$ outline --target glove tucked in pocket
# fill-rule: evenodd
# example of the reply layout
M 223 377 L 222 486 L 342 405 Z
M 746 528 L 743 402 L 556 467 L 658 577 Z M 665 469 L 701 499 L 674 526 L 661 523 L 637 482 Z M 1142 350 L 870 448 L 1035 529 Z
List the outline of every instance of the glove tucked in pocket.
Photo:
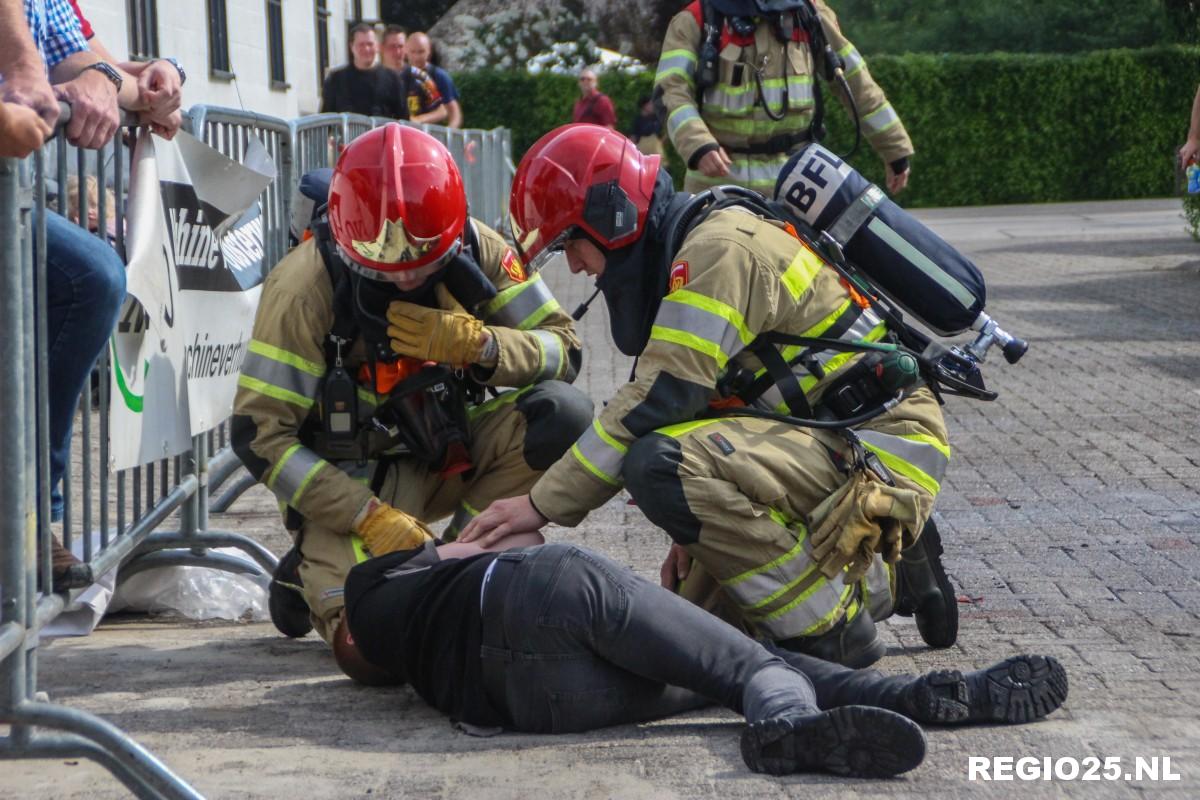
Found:
M 813 510 L 808 519 L 809 537 L 813 558 L 828 579 L 846 571 L 844 582 L 850 584 L 860 579 L 870 567 L 875 553 L 882 553 L 887 562 L 899 560 L 901 550 L 916 539 L 912 532 L 919 517 L 918 495 L 915 491 L 889 486 L 875 479 L 864 470 L 856 470 L 847 481 Z

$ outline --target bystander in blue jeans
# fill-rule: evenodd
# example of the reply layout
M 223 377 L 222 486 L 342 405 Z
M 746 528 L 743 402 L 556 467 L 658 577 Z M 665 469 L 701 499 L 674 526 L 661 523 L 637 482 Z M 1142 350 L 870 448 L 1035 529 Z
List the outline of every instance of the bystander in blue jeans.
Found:
M 46 212 L 47 330 L 50 472 L 52 520 L 60 520 L 64 512 L 60 485 L 69 456 L 74 413 L 93 366 L 114 328 L 125 296 L 125 266 L 118 254 L 107 242 L 55 213 Z

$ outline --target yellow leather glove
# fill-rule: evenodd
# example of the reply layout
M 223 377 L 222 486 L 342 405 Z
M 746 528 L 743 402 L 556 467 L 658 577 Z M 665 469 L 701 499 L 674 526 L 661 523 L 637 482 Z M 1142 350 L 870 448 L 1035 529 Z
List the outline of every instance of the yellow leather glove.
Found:
M 443 284 L 437 284 L 436 291 L 440 308 L 436 309 L 420 306 L 404 301 L 390 302 L 386 315 L 389 323 L 387 331 L 392 351 L 404 356 L 458 366 L 479 363 L 484 341 L 482 321 L 468 313 L 452 296 Z
M 918 516 L 918 496 L 915 491 L 888 486 L 859 471 L 814 510 L 808 519 L 813 559 L 826 577 L 832 578 L 846 570 L 844 582 L 850 584 L 862 578 L 870 567 L 875 553 L 882 553 L 887 562 L 896 562 L 905 544 L 905 532 L 915 529 Z
M 367 548 L 373 556 L 379 556 L 398 551 L 413 549 L 434 538 L 428 530 L 419 520 L 385 503 L 378 501 L 372 501 L 362 520 L 356 524 L 355 531 L 363 540 Z

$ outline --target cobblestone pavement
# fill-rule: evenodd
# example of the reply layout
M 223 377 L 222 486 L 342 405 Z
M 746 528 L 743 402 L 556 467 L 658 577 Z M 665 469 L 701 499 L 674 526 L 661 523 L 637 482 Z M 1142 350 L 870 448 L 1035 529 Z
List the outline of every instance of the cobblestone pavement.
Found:
M 931 730 L 927 762 L 905 778 L 878 783 L 809 776 L 775 779 L 750 774 L 737 754 L 737 718 L 724 711 L 706 711 L 663 722 L 558 738 L 516 735 L 480 740 L 457 733 L 406 689 L 365 690 L 341 678 L 316 639 L 282 640 L 268 624 L 200 626 L 160 621 L 107 624 L 87 639 L 58 641 L 42 655 L 40 684 L 57 701 L 105 715 L 212 797 L 272 797 L 295 791 L 311 797 L 926 797 L 1200 797 L 1200 491 L 1200 246 L 1184 235 L 1177 201 L 926 211 L 919 216 L 981 264 L 988 280 L 990 311 L 1006 329 L 1031 341 L 1031 351 L 1017 367 L 990 363 L 985 374 L 1002 397 L 991 405 L 952 399 L 947 411 L 955 453 L 938 507 L 949 570 L 960 594 L 962 629 L 958 646 L 941 652 L 924 648 L 910 619 L 881 625 L 890 652 L 880 666 L 887 671 L 919 671 L 948 666 L 977 667 L 1019 650 L 1053 654 L 1071 673 L 1067 708 L 1035 726 Z M 1128 770 L 1137 756 L 1169 756 L 1179 782 L 968 782 L 968 757 L 973 756 L 1121 757 Z M 551 529 L 551 538 L 588 543 L 653 577 L 667 541 L 619 496 L 575 530 Z M 117 784 L 88 762 L 22 762 L 0 768 L 0 796 L 61 798 L 121 795 Z M 588 350 L 582 387 L 600 399 L 626 379 L 631 363 L 612 348 L 600 302 L 582 324 Z M 252 532 L 279 553 L 284 546 L 268 494 L 256 489 L 213 525 Z M 561 273 L 549 276 L 564 305 L 574 306 L 591 288 L 585 280 Z

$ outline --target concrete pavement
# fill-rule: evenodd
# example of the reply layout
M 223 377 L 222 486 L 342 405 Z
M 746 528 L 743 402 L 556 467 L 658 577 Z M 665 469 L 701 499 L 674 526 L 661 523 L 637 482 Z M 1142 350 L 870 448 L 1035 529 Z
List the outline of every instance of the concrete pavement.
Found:
M 925 649 L 911 620 L 897 619 L 880 626 L 890 652 L 880 666 L 887 672 L 982 666 L 1019 650 L 1053 654 L 1068 666 L 1072 689 L 1066 708 L 1031 726 L 930 730 L 930 756 L 905 778 L 879 783 L 808 775 L 779 779 L 749 774 L 737 752 L 738 721 L 732 713 L 711 710 L 661 722 L 563 737 L 512 735 L 480 740 L 459 734 L 407 689 L 368 690 L 342 679 L 317 639 L 284 640 L 267 624 L 196 625 L 161 621 L 114 621 L 85 639 L 57 641 L 42 654 L 40 684 L 54 700 L 97 713 L 122 727 L 210 797 L 485 797 L 489 798 L 1034 797 L 1200 797 L 1200 411 L 1200 245 L 1187 238 L 1177 200 L 921 211 L 918 216 L 979 263 L 988 279 L 989 311 L 1007 330 L 1032 342 L 1021 364 L 988 363 L 985 377 L 1001 398 L 991 405 L 952 399 L 946 409 L 955 453 L 938 507 L 949 572 L 961 596 L 962 630 L 958 646 L 942 652 Z M 970 756 L 1104 757 L 1169 757 L 1179 781 L 1106 781 L 970 782 Z M 619 496 L 575 530 L 550 529 L 550 538 L 587 543 L 654 577 L 667 541 Z M 85 762 L 25 761 L 0 765 L 0 796 L 29 798 L 116 797 L 124 793 L 104 771 Z M 597 399 L 608 397 L 629 375 L 630 362 L 611 346 L 602 302 L 581 323 L 588 349 L 581 386 Z M 269 494 L 257 489 L 212 524 L 252 533 L 278 552 L 285 546 Z M 569 309 L 590 291 L 590 282 L 560 272 L 546 276 Z

